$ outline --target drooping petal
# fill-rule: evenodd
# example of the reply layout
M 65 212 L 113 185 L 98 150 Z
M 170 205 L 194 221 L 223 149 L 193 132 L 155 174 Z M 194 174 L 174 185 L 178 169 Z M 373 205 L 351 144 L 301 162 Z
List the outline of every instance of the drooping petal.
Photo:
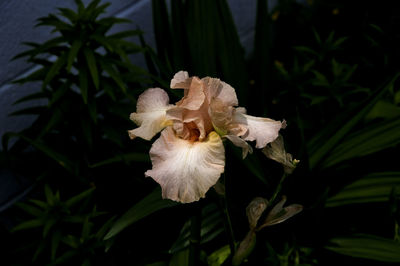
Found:
M 281 201 L 275 205 L 271 211 L 268 214 L 263 223 L 257 230 L 260 230 L 265 227 L 281 223 L 302 211 L 303 207 L 302 205 L 296 204 L 292 204 L 284 208 L 283 207 L 286 201 L 287 200 L 285 196 L 283 196 Z
M 257 226 L 258 221 L 265 210 L 268 206 L 268 200 L 265 199 L 260 197 L 255 197 L 250 203 L 247 207 L 246 210 L 246 214 L 248 218 L 249 226 L 251 230 L 255 229 Z
M 171 127 L 167 127 L 161 134 L 160 138 L 155 141 L 150 151 L 153 168 L 144 174 L 153 178 L 162 188 L 162 192 L 163 198 L 166 198 L 184 203 L 189 203 L 198 200 L 204 196 L 211 186 L 215 185 L 221 174 L 224 171 L 225 161 L 224 147 L 221 139 L 213 130 L 203 142 L 191 142 L 177 137 Z
M 284 143 L 282 135 L 279 135 L 277 139 L 276 139 L 264 148 L 263 148 L 262 152 L 269 158 L 281 164 L 282 164 L 285 173 L 290 174 L 293 172 L 297 165 L 300 161 L 296 159 L 293 159 L 292 155 L 290 153 L 286 153 L 284 146 Z
M 257 117 L 253 116 L 247 115 L 241 112 L 235 112 L 234 117 L 233 123 L 237 123 L 239 124 L 246 125 L 248 130 L 242 137 L 244 139 L 248 141 L 256 141 L 256 148 L 263 148 L 269 143 L 275 140 L 278 136 L 279 130 L 285 126 L 285 122 L 276 121 L 268 118 Z
M 146 140 L 149 140 L 164 128 L 172 123 L 171 121 L 166 118 L 166 111 L 174 105 L 169 105 L 169 98 L 166 92 L 159 88 L 150 88 L 145 91 L 139 96 L 137 104 L 137 112 L 131 114 L 130 119 L 140 127 L 128 131 L 129 135 L 132 139 L 136 137 L 140 137 Z

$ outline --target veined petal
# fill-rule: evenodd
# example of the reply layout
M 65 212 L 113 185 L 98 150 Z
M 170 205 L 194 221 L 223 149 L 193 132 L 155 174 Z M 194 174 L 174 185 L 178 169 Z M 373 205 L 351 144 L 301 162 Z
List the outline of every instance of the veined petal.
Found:
M 192 77 L 192 78 L 187 79 L 186 83 L 190 81 L 188 89 L 185 89 L 184 97 L 178 102 L 175 104 L 180 107 L 191 110 L 198 110 L 202 105 L 205 99 L 203 84 L 200 79 L 196 77 Z M 178 83 L 181 84 L 183 83 Z
M 173 122 L 166 118 L 166 111 L 174 106 L 169 104 L 169 98 L 166 92 L 159 88 L 152 88 L 146 90 L 139 96 L 137 104 L 137 112 L 131 114 L 130 119 L 140 127 L 128 131 L 129 135 L 132 139 L 136 137 L 140 137 L 146 140 L 149 140 L 164 128 Z
M 203 142 L 192 142 L 178 138 L 171 127 L 167 127 L 161 134 L 160 138 L 155 141 L 150 151 L 153 168 L 144 174 L 153 178 L 162 188 L 162 192 L 163 198 L 166 198 L 184 203 L 188 203 L 196 201 L 205 196 L 205 194 L 211 186 L 215 185 L 220 176 L 224 172 L 225 160 L 224 147 L 222 141 L 216 132 L 211 132 Z
M 241 137 L 248 141 L 256 140 L 256 148 L 263 148 L 269 143 L 275 140 L 278 136 L 280 129 L 286 127 L 284 122 L 277 121 L 267 118 L 258 117 L 247 115 L 242 112 L 235 112 L 234 119 L 233 123 L 239 123 L 237 124 L 247 125 L 248 131 Z
M 207 94 L 208 102 L 210 103 L 214 100 L 212 99 L 217 99 L 221 101 L 226 105 L 231 106 L 236 106 L 238 105 L 238 101 L 236 93 L 233 87 L 217 78 L 206 77 L 202 79 L 205 89 L 206 96 Z
M 184 71 L 180 71 L 176 73 L 170 83 L 170 87 L 174 89 L 175 88 L 182 88 L 186 89 L 190 86 L 190 82 L 186 82 L 189 78 L 188 72 Z

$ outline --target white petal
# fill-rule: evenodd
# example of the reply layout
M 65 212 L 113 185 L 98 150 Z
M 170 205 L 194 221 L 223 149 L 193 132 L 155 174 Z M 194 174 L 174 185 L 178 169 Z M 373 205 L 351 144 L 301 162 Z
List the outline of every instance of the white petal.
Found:
M 132 139 L 136 137 L 140 137 L 146 140 L 149 140 L 160 131 L 172 123 L 166 117 L 166 111 L 174 106 L 168 104 L 169 100 L 167 93 L 163 90 L 159 88 L 152 88 L 148 89 L 139 96 L 137 104 L 137 112 L 130 115 L 130 119 L 138 125 L 139 127 L 135 129 L 128 131 L 129 135 Z
M 180 71 L 176 73 L 171 81 L 170 86 L 172 88 L 186 88 L 187 85 L 185 85 L 186 80 L 189 78 L 188 72 L 184 71 Z M 185 87 L 180 87 L 183 85 Z
M 153 168 L 144 174 L 153 178 L 162 188 L 163 198 L 166 198 L 184 203 L 196 201 L 205 196 L 205 194 L 211 186 L 215 185 L 220 176 L 224 172 L 225 160 L 224 147 L 222 141 L 216 132 L 211 132 L 203 142 L 190 142 L 176 137 L 171 127 L 167 127 L 161 134 L 160 138 L 155 141 L 150 151 Z
M 256 117 L 245 114 L 241 112 L 235 112 L 234 119 L 233 123 L 239 123 L 237 124 L 247 125 L 248 131 L 241 137 L 248 141 L 256 140 L 256 148 L 263 148 L 269 143 L 275 140 L 278 136 L 279 131 L 285 124 L 284 122 L 276 121 L 268 118 Z

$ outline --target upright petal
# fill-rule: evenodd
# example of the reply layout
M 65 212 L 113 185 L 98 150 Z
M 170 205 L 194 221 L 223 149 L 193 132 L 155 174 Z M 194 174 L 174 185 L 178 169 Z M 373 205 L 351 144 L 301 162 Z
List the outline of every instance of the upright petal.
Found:
M 220 176 L 224 172 L 225 160 L 224 147 L 222 141 L 216 132 L 211 132 L 203 142 L 192 142 L 176 137 L 172 128 L 168 126 L 161 134 L 160 138 L 155 141 L 150 151 L 153 168 L 144 174 L 153 178 L 162 188 L 162 192 L 163 198 L 166 198 L 184 203 L 188 203 L 196 201 L 205 196 L 205 194 L 211 186 L 215 185 Z
M 236 93 L 233 87 L 232 87 L 228 84 L 216 78 L 205 77 L 202 80 L 204 84 L 205 90 L 205 94 L 207 95 L 208 101 L 210 104 L 213 100 L 214 99 L 218 99 L 228 106 L 236 106 L 238 105 L 238 101 Z
M 187 83 L 187 81 L 189 78 L 188 72 L 184 71 L 180 71 L 176 73 L 171 81 L 170 86 L 170 87 L 174 89 L 175 88 L 182 88 L 187 89 L 190 84 L 191 83 Z
M 172 123 L 166 117 L 166 111 L 174 105 L 169 105 L 169 98 L 166 92 L 159 88 L 150 88 L 145 91 L 139 96 L 137 104 L 137 112 L 131 114 L 129 118 L 139 126 L 139 127 L 135 129 L 128 131 L 129 135 L 132 139 L 136 137 L 140 137 L 144 139 L 149 140 L 155 135 L 159 132 L 165 127 Z
M 241 112 L 235 112 L 234 119 L 233 123 L 239 123 L 237 124 L 247 125 L 248 131 L 241 137 L 248 141 L 256 140 L 256 148 L 263 148 L 269 143 L 275 140 L 278 136 L 280 129 L 285 127 L 285 122 L 276 121 L 268 118 L 256 117 L 245 114 Z

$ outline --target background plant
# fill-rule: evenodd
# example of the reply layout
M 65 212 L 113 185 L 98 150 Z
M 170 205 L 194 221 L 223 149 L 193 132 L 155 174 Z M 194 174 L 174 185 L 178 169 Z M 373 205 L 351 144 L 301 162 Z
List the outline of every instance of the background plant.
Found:
M 245 58 L 226 1 L 170 1 L 170 13 L 164 1 L 153 1 L 153 16 L 157 47 L 153 51 L 142 38 L 140 48 L 121 39 L 136 31 L 110 35 L 106 31 L 120 19 L 95 18 L 104 7 L 96 1 L 85 8 L 78 2 L 78 12 L 60 10 L 70 21 L 69 24 L 53 15 L 38 21 L 53 25 L 60 36 L 42 45 L 35 45 L 23 55 L 42 68 L 20 82 L 40 81 L 43 86 L 42 91 L 22 100 L 40 97 L 49 101 L 47 106 L 22 111 L 39 113 L 38 121 L 22 133 L 5 135 L 4 142 L 13 135 L 20 139 L 7 151 L 6 162 L 12 170 L 36 180 L 37 198 L 46 198 L 43 187 L 48 183 L 53 191 L 60 190 L 60 197 L 67 199 L 84 191 L 94 184 L 96 188 L 88 197 L 92 202 L 76 214 L 89 216 L 95 206 L 108 214 L 82 221 L 65 234 L 73 236 L 59 246 L 65 252 L 81 250 L 76 243 L 80 233 L 100 243 L 95 254 L 101 254 L 102 262 L 91 260 L 94 264 L 121 265 L 194 265 L 194 259 L 208 265 L 230 265 L 235 248 L 248 232 L 248 223 L 245 209 L 254 197 L 270 198 L 278 191 L 277 201 L 286 194 L 290 203 L 299 203 L 305 207 L 302 212 L 284 223 L 266 228 L 257 233 L 257 244 L 242 265 L 336 265 L 340 262 L 355 265 L 379 265 L 399 262 L 399 167 L 397 161 L 400 138 L 400 92 L 398 88 L 398 36 L 394 11 L 378 6 L 362 5 L 341 1 L 314 1 L 304 5 L 291 1 L 282 1 L 269 13 L 266 1 L 258 0 L 254 49 L 251 58 Z M 147 143 L 137 140 L 133 143 L 128 141 L 125 131 L 133 126 L 127 121 L 135 103 L 135 97 L 145 88 L 157 85 L 167 89 L 172 75 L 179 70 L 187 70 L 191 75 L 218 77 L 235 87 L 241 104 L 257 115 L 287 120 L 288 127 L 283 132 L 287 151 L 301 161 L 296 170 L 282 182 L 282 190 L 278 190 L 282 168 L 259 151 L 242 161 L 240 150 L 228 144 L 225 174 L 221 179 L 225 192 L 224 197 L 210 190 L 206 199 L 194 204 L 183 205 L 161 199 L 157 185 L 143 177 L 144 170 L 149 168 Z M 144 51 L 150 75 L 132 65 L 126 55 L 134 51 Z M 78 252 L 72 261 L 85 264 L 90 255 Z M 87 29 L 85 44 L 78 45 L 80 29 Z M 32 238 L 44 233 L 41 225 L 30 230 Z M 52 261 L 50 243 L 47 255 L 42 255 L 40 262 Z M 14 210 L 22 222 L 33 218 Z M 34 254 L 35 250 L 27 246 L 23 252 Z M 13 234 L 13 244 L 23 235 Z M 93 223 L 93 231 L 82 229 Z M 51 165 L 44 170 L 40 165 Z

